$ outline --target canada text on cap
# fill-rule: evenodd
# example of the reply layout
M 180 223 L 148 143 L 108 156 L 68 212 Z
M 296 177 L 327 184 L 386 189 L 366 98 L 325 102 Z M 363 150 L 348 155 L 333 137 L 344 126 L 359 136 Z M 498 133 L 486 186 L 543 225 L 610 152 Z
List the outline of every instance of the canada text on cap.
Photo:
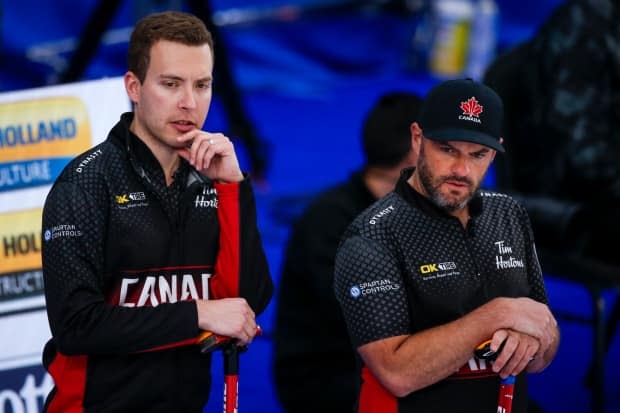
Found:
M 476 143 L 489 147 L 503 153 L 505 149 L 500 142 L 500 138 L 503 119 L 503 104 L 501 99 L 492 89 L 485 85 L 469 79 L 448 80 L 434 87 L 426 96 L 423 103 L 418 121 L 423 131 L 424 137 L 432 140 L 444 142 L 449 141 L 462 141 Z

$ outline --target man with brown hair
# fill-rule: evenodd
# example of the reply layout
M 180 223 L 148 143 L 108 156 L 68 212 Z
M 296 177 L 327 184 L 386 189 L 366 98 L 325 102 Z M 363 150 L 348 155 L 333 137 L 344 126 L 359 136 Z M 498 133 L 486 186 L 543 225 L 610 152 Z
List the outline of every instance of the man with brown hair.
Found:
M 231 337 L 240 345 L 248 345 L 257 333 L 255 314 L 266 308 L 273 288 L 256 223 L 255 208 L 251 186 L 240 168 L 232 143 L 224 134 L 201 131 L 211 102 L 213 51 L 212 38 L 202 22 L 191 14 L 166 12 L 149 15 L 139 22 L 131 35 L 125 86 L 134 108 L 133 113 L 125 113 L 111 130 L 106 141 L 74 159 L 64 170 L 47 197 L 43 219 L 43 262 L 48 316 L 53 336 L 44 349 L 44 364 L 54 379 L 55 387 L 45 403 L 47 412 L 84 411 L 172 411 L 201 412 L 209 397 L 211 358 L 196 345 L 201 330 Z

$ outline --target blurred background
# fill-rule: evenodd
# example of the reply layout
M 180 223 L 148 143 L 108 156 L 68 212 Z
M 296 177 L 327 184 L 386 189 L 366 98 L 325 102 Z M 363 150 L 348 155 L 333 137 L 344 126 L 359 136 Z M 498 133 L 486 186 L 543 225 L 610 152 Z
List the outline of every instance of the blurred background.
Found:
M 0 0 L 0 94 L 9 94 L 26 89 L 122 76 L 125 72 L 127 40 L 136 20 L 149 12 L 174 8 L 197 12 L 207 19 L 219 32 L 215 82 L 217 93 L 204 129 L 225 132 L 235 140 L 244 169 L 251 170 L 255 180 L 259 222 L 272 273 L 277 287 L 282 259 L 291 224 L 315 193 L 344 179 L 363 162 L 360 141 L 362 119 L 379 96 L 389 91 L 410 91 L 423 95 L 439 80 L 458 77 L 481 79 L 487 66 L 497 57 L 532 38 L 563 0 L 428 1 L 262 0 L 173 1 L 153 0 L 84 0 L 80 1 Z M 593 305 L 589 291 L 583 283 L 565 280 L 547 272 L 546 282 L 553 311 L 572 314 L 559 318 L 563 339 L 555 362 L 544 373 L 530 376 L 530 396 L 544 412 L 592 412 L 592 388 L 587 378 L 593 353 L 593 327 L 583 320 L 591 317 Z M 47 379 L 35 353 L 12 359 L 12 348 L 26 343 L 15 342 L 14 329 L 28 331 L 30 324 L 0 323 L 0 413 L 38 412 L 41 408 Z M 240 409 L 244 412 L 281 412 L 273 385 L 271 365 L 275 300 L 258 319 L 265 332 L 241 358 Z M 604 360 L 604 380 L 599 393 L 605 400 L 600 412 L 620 412 L 620 338 L 612 335 Z M 221 359 L 217 353 L 214 357 L 212 400 L 206 412 L 221 411 Z M 45 315 L 40 305 L 21 310 L 6 304 L 11 300 L 0 296 L 0 319 L 26 314 Z M 5 237 L 3 255 L 0 255 L 0 286 L 8 256 Z M 613 302 L 616 293 L 611 289 L 603 289 L 602 303 Z M 493 169 L 485 181 L 488 188 L 496 186 Z M 20 203 L 5 192 L 0 203 Z M 9 121 L 0 110 L 0 125 L 8 125 Z M 608 317 L 610 304 L 606 304 L 601 313 Z M 27 340 L 30 335 L 21 333 L 19 340 Z

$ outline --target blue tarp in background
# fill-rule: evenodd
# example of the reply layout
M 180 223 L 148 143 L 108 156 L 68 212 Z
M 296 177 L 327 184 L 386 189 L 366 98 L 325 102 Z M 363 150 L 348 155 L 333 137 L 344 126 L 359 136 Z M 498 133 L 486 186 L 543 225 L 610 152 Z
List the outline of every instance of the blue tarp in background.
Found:
M 254 1 L 246 0 L 213 1 L 215 15 L 222 15 L 236 9 L 266 11 L 293 4 L 302 12 L 287 19 L 268 19 L 252 24 L 224 26 L 223 30 L 239 85 L 246 91 L 261 89 L 298 93 L 311 93 L 315 87 L 329 87 L 343 78 L 369 78 L 389 76 L 409 69 L 407 54 L 410 38 L 419 19 L 417 13 L 379 14 L 381 1 L 361 1 L 357 12 L 353 11 L 328 14 L 310 13 L 320 7 L 327 10 L 330 5 L 353 3 L 341 0 Z M 0 91 L 16 90 L 54 83 L 55 77 L 67 62 L 85 25 L 98 2 L 94 0 L 59 0 L 52 2 L 37 0 L 8 1 L 3 0 L 1 42 Z M 152 4 L 183 4 L 181 1 L 154 1 L 141 0 L 123 2 L 85 75 L 85 80 L 124 74 L 127 39 L 135 20 Z M 500 0 L 500 30 L 498 42 L 501 50 L 531 36 L 536 28 L 561 0 L 519 1 Z

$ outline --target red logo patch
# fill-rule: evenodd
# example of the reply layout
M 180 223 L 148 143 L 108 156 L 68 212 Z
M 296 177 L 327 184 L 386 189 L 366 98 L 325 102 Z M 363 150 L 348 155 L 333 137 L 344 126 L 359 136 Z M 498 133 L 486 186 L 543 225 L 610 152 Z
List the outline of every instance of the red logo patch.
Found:
M 463 112 L 463 115 L 477 117 L 479 117 L 479 114 L 483 112 L 483 107 L 478 102 L 475 97 L 472 96 L 471 98 L 464 102 L 461 102 L 460 107 Z

